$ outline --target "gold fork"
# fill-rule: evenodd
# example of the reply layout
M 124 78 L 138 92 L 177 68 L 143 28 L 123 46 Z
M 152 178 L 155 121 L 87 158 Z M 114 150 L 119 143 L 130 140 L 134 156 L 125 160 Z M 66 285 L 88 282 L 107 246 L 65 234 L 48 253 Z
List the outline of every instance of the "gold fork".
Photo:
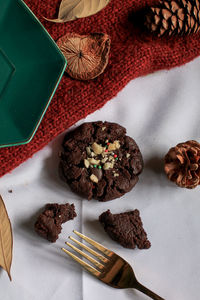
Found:
M 78 241 L 71 236 L 69 238 L 74 242 L 90 253 L 100 261 L 98 261 L 75 246 L 68 242 L 65 243 L 74 250 L 93 264 L 97 268 L 95 268 L 66 249 L 62 247 L 62 250 L 70 256 L 77 262 L 93 275 L 103 282 L 111 286 L 111 287 L 123 289 L 124 288 L 134 288 L 149 296 L 151 298 L 157 300 L 165 300 L 159 296 L 138 282 L 136 278 L 133 270 L 131 266 L 122 258 L 118 255 L 112 251 L 106 248 L 102 245 L 96 242 L 90 238 L 74 230 L 73 232 L 101 252 L 101 254 L 92 249 L 84 244 Z

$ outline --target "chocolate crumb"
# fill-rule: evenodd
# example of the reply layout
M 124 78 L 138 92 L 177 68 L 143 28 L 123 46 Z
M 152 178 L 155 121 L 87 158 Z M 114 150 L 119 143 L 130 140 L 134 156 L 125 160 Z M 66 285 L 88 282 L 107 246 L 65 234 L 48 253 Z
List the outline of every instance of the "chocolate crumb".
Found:
M 108 210 L 102 213 L 99 217 L 99 222 L 103 225 L 104 229 L 110 237 L 124 247 L 133 249 L 137 246 L 140 249 L 146 249 L 150 248 L 151 244 L 147 238 L 147 234 L 144 230 L 142 220 L 141 221 L 139 210 L 135 209 L 135 210 L 123 213 L 113 214 Z
M 8 193 L 12 193 L 13 192 L 11 188 L 10 190 L 9 188 Z
M 48 240 L 51 242 L 55 242 L 57 240 L 62 228 L 61 224 L 73 219 L 77 216 L 74 204 L 69 205 L 71 204 L 68 203 L 64 204 L 59 204 L 56 203 L 52 204 L 46 204 L 45 209 L 38 217 L 38 218 L 35 224 L 35 230 L 39 235 Z

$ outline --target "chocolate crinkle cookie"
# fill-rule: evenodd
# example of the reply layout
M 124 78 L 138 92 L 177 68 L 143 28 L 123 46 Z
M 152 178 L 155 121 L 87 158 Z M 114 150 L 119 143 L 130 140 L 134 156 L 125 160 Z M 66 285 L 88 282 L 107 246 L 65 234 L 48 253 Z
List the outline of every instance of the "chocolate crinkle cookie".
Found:
M 143 166 L 143 161 L 141 153 L 135 141 L 130 137 L 126 135 L 126 129 L 115 123 L 103 122 L 99 121 L 97 122 L 85 123 L 78 127 L 73 131 L 69 132 L 65 137 L 63 143 L 63 150 L 60 159 L 60 165 L 63 176 L 65 180 L 70 186 L 72 190 L 86 198 L 90 199 L 94 198 L 100 201 L 108 201 L 120 197 L 131 190 L 134 187 L 138 180 L 138 175 L 142 172 Z
M 45 209 L 39 216 L 35 224 L 35 230 L 39 235 L 48 240 L 51 242 L 55 242 L 57 240 L 62 228 L 61 224 L 72 219 L 73 219 L 78 215 L 76 215 L 74 203 L 70 205 L 69 203 L 63 204 L 59 204 L 55 203 L 53 204 L 46 204 Z
M 110 237 L 121 245 L 126 248 L 130 248 L 134 249 L 136 246 L 140 249 L 146 249 L 150 248 L 151 244 L 149 240 L 147 239 L 147 235 L 143 228 L 143 224 L 141 220 L 139 211 L 137 209 L 132 211 L 117 214 L 113 214 L 108 210 L 100 215 L 99 218 L 100 223 L 103 225 L 104 229 Z

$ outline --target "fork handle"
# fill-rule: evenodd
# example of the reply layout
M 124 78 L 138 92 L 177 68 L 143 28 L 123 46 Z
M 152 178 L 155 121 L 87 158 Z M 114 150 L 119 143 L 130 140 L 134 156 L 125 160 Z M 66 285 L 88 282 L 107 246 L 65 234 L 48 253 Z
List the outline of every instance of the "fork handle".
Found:
M 151 298 L 155 300 L 165 300 L 165 299 L 156 294 L 144 286 L 138 282 L 137 283 L 134 287 L 136 289 L 145 294 Z

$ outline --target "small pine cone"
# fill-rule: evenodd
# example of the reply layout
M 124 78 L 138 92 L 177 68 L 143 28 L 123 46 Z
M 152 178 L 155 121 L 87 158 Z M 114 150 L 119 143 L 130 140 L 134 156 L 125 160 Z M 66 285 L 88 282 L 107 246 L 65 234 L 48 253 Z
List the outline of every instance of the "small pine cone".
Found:
M 147 12 L 145 16 L 145 26 L 148 30 L 152 32 L 158 36 L 161 36 L 165 34 L 171 35 L 176 34 L 184 34 L 195 33 L 200 30 L 200 0 L 177 0 L 171 1 L 167 0 L 167 1 L 162 2 L 156 7 L 150 7 Z
M 175 182 L 178 186 L 183 187 L 190 189 L 194 188 L 198 185 L 200 185 L 200 144 L 193 140 L 184 143 L 180 143 L 174 147 L 169 150 L 165 157 L 165 166 L 164 168 L 169 180 Z

